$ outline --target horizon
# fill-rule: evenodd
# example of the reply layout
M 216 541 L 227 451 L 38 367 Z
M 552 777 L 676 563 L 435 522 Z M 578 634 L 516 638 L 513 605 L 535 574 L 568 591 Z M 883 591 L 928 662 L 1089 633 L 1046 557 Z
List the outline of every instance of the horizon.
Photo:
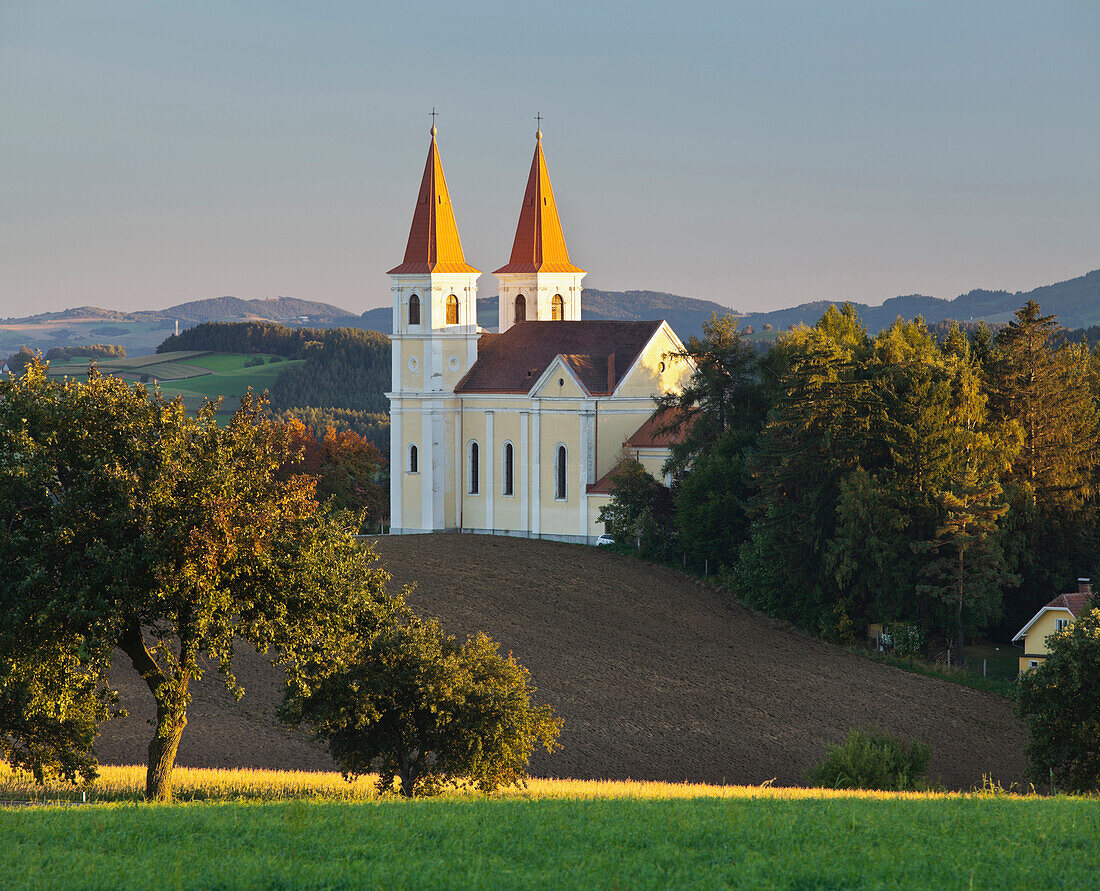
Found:
M 1100 230 L 1100 121 L 1085 113 L 1100 92 L 1100 7 L 1082 3 L 1042 9 L 1018 1 L 967 5 L 787 3 L 782 8 L 638 10 L 569 4 L 549 21 L 536 11 L 488 3 L 468 11 L 432 4 L 420 20 L 395 3 L 367 10 L 346 2 L 307 11 L 285 4 L 257 9 L 202 3 L 156 10 L 132 1 L 93 11 L 73 2 L 8 4 L 0 13 L 5 52 L 0 60 L 0 107 L 10 127 L 0 153 L 7 175 L 0 198 L 0 317 L 17 318 L 87 305 L 128 312 L 229 295 L 253 300 L 287 295 L 338 306 L 355 315 L 390 304 L 388 270 L 403 253 L 435 107 L 442 156 L 468 261 L 491 270 L 508 256 L 540 112 L 547 158 L 571 254 L 595 290 L 648 290 L 707 300 L 750 314 L 827 300 L 878 306 L 892 297 L 918 294 L 948 300 L 976 289 L 1024 292 L 1097 269 L 1095 233 Z M 496 281 L 483 275 L 479 289 L 492 297 Z M 531 65 L 531 35 L 543 38 Z

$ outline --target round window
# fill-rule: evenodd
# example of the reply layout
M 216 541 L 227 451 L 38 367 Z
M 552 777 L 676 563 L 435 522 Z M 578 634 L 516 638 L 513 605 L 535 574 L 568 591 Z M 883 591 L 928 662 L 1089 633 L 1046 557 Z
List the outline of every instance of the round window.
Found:
M 418 367 L 418 359 L 414 356 L 409 358 L 408 362 L 408 366 L 409 370 L 413 372 L 417 371 Z
M 666 367 L 665 363 L 662 360 L 659 364 L 659 372 L 663 373 L 665 371 Z
M 455 356 L 451 356 L 448 363 L 450 370 L 454 371 L 459 368 L 459 359 Z

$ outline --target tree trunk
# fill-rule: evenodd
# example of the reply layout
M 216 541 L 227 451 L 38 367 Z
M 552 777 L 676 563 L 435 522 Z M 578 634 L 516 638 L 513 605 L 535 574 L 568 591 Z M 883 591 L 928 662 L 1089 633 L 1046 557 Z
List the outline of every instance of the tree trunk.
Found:
M 180 739 L 187 722 L 185 705 L 190 675 L 189 670 L 181 670 L 176 678 L 167 677 L 145 646 L 140 625 L 134 618 L 127 625 L 118 642 L 119 647 L 128 655 L 157 702 L 157 721 L 154 739 L 149 743 L 148 754 L 146 796 L 149 800 L 168 801 L 172 799 L 171 775 Z
M 172 801 L 173 794 L 171 773 L 173 769 L 180 739 L 187 722 L 186 715 L 181 712 L 176 715 L 160 714 L 158 708 L 158 718 L 157 731 L 149 745 L 148 755 L 146 799 L 167 802 Z
M 964 601 L 964 581 L 965 577 L 963 552 L 961 548 L 958 553 L 957 603 L 956 614 L 957 636 L 957 662 L 959 666 L 965 665 L 964 639 L 962 620 Z

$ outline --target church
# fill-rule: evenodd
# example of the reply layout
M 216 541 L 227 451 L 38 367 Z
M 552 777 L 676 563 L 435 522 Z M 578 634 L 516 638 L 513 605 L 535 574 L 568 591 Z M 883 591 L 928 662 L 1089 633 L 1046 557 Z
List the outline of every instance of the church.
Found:
M 691 369 L 689 360 L 675 357 L 684 347 L 666 321 L 581 320 L 583 270 L 571 262 L 555 201 L 539 130 L 510 257 L 494 274 L 498 285 L 498 324 L 495 333 L 478 326 L 476 308 L 478 270 L 465 261 L 433 126 L 431 140 L 403 261 L 391 270 L 393 310 L 391 412 L 391 533 L 461 531 L 593 543 L 604 530 L 597 514 L 610 497 L 608 475 L 626 452 L 637 458 L 659 480 L 668 450 L 668 435 L 657 432 L 653 396 L 679 389 Z

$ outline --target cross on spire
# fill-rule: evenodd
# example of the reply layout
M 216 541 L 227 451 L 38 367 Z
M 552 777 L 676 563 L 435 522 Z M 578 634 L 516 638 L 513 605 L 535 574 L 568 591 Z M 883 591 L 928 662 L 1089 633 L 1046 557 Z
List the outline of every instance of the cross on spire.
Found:
M 537 129 L 537 135 L 541 138 L 541 120 L 543 119 L 540 112 L 536 113 Z
M 432 118 L 432 132 L 434 136 L 436 129 L 436 121 L 437 113 L 433 105 L 433 108 L 430 114 Z

